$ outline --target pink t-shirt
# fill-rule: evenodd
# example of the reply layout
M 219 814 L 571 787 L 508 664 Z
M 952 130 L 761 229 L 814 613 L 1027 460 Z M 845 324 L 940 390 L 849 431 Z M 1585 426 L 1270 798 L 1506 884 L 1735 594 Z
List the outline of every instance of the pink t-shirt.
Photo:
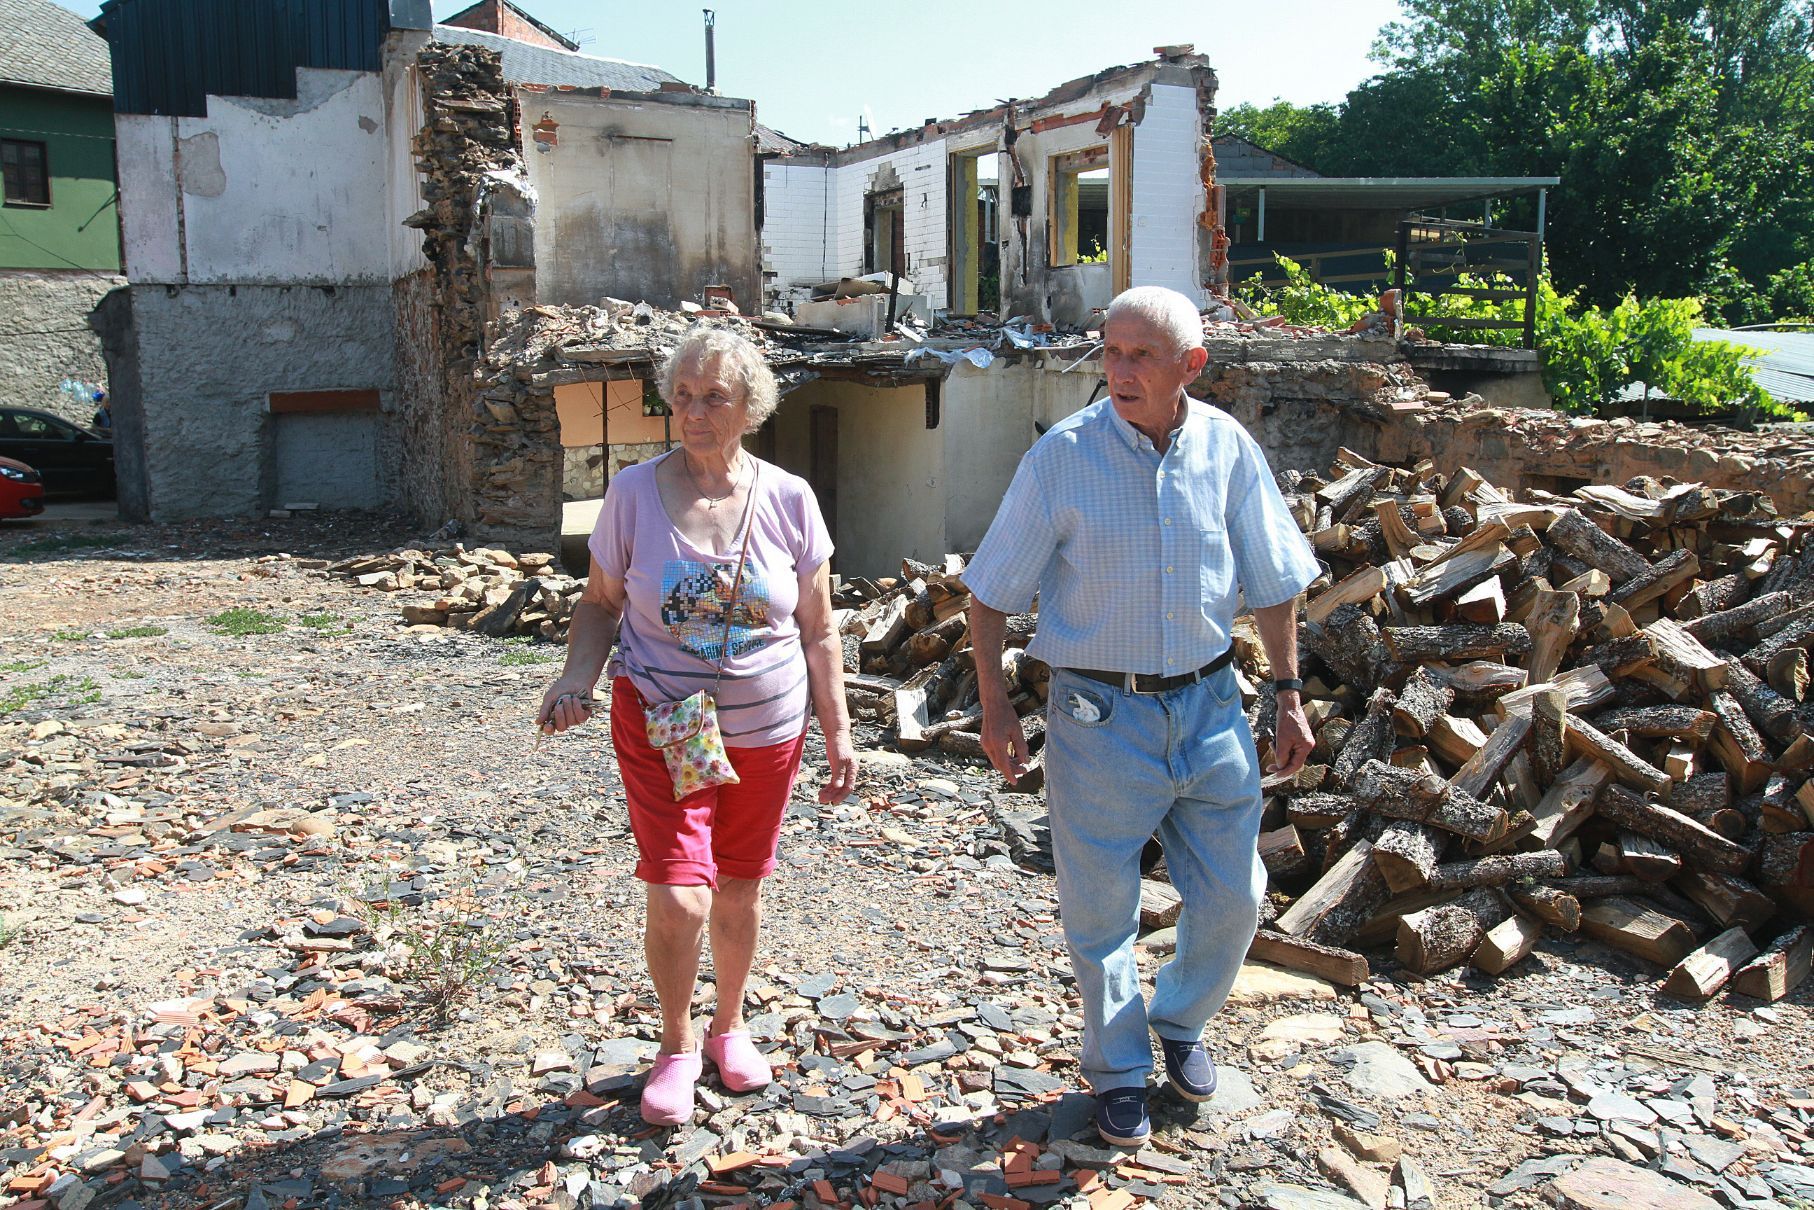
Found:
M 712 687 L 725 634 L 724 613 L 738 559 L 738 542 L 725 551 L 705 551 L 692 544 L 671 521 L 661 501 L 656 475 L 657 459 L 626 468 L 611 480 L 588 548 L 605 575 L 624 580 L 627 601 L 616 648 L 607 670 L 609 676 L 626 675 L 648 702 L 674 701 Z M 757 468 L 748 555 L 734 609 L 717 701 L 720 725 L 727 747 L 757 747 L 794 740 L 805 730 L 809 709 L 807 670 L 795 612 L 801 574 L 824 564 L 834 549 L 815 497 L 806 480 L 746 454 Z

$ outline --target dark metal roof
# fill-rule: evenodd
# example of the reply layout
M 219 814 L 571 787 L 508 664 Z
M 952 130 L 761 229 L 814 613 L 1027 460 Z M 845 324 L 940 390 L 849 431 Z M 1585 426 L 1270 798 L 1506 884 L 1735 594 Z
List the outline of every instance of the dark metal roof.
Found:
M 382 67 L 382 43 L 391 26 L 389 0 L 106 0 L 94 24 L 111 44 L 116 112 L 197 116 L 206 114 L 206 95 L 297 98 L 296 68 L 305 67 L 376 72 Z
M 0 29 L 7 31 L 0 41 L 0 83 L 70 92 L 106 96 L 113 91 L 107 42 L 92 31 L 79 16 L 48 0 L 0 0 Z
M 599 58 L 532 45 L 488 32 L 437 24 L 432 34 L 437 41 L 483 47 L 499 53 L 504 79 L 514 84 L 566 85 L 579 88 L 601 87 L 626 91 L 657 91 L 663 83 L 683 83 L 679 78 L 657 67 L 619 60 Z

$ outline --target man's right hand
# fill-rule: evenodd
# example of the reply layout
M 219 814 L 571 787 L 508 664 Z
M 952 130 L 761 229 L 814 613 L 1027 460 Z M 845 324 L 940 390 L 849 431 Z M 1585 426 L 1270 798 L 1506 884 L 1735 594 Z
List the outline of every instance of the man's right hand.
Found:
M 545 734 L 556 734 L 587 721 L 592 712 L 591 685 L 576 677 L 562 676 L 554 681 L 545 692 L 537 717 L 538 728 Z
M 1013 786 L 1028 771 L 1030 759 L 1028 741 L 1020 719 L 1008 701 L 992 706 L 985 701 L 983 708 L 983 720 L 981 740 L 985 753 L 993 766 Z

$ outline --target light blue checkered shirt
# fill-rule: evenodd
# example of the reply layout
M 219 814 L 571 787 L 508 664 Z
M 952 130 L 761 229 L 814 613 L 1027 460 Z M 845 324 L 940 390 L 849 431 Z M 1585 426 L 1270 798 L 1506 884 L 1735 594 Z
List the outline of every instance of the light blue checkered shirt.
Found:
M 1105 399 L 1058 423 L 1024 456 L 991 527 L 962 579 L 979 601 L 1006 613 L 1025 612 L 1039 591 L 1039 623 L 1029 653 L 1053 666 L 1166 675 L 1188 672 L 1218 657 L 1229 647 L 1238 595 L 1253 609 L 1286 602 L 1307 587 L 1319 570 L 1307 543 L 1288 512 L 1258 444 L 1234 419 L 1202 402 L 1190 399 L 1186 418 L 1163 455 Z

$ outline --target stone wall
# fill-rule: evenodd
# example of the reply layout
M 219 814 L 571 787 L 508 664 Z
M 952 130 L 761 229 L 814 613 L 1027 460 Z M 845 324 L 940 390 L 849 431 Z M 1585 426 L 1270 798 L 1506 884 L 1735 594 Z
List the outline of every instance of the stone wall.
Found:
M 107 388 L 109 382 L 100 339 L 87 323 L 88 315 L 106 293 L 126 283 L 123 278 L 90 272 L 28 271 L 0 270 L 0 403 L 44 409 L 86 426 L 93 417 L 94 405 L 60 393 L 57 386 L 66 375 Z
M 568 501 L 601 499 L 609 481 L 625 468 L 648 460 L 665 452 L 671 446 L 662 442 L 646 443 L 618 443 L 605 446 L 568 447 L 564 450 L 563 499 Z
M 448 443 L 447 386 L 442 363 L 443 342 L 433 277 L 426 269 L 398 279 L 391 287 L 395 324 L 394 339 L 397 386 L 396 439 L 386 444 L 385 474 L 395 485 L 396 499 L 418 522 L 435 527 L 451 515 L 446 484 L 454 477 L 455 462 Z

